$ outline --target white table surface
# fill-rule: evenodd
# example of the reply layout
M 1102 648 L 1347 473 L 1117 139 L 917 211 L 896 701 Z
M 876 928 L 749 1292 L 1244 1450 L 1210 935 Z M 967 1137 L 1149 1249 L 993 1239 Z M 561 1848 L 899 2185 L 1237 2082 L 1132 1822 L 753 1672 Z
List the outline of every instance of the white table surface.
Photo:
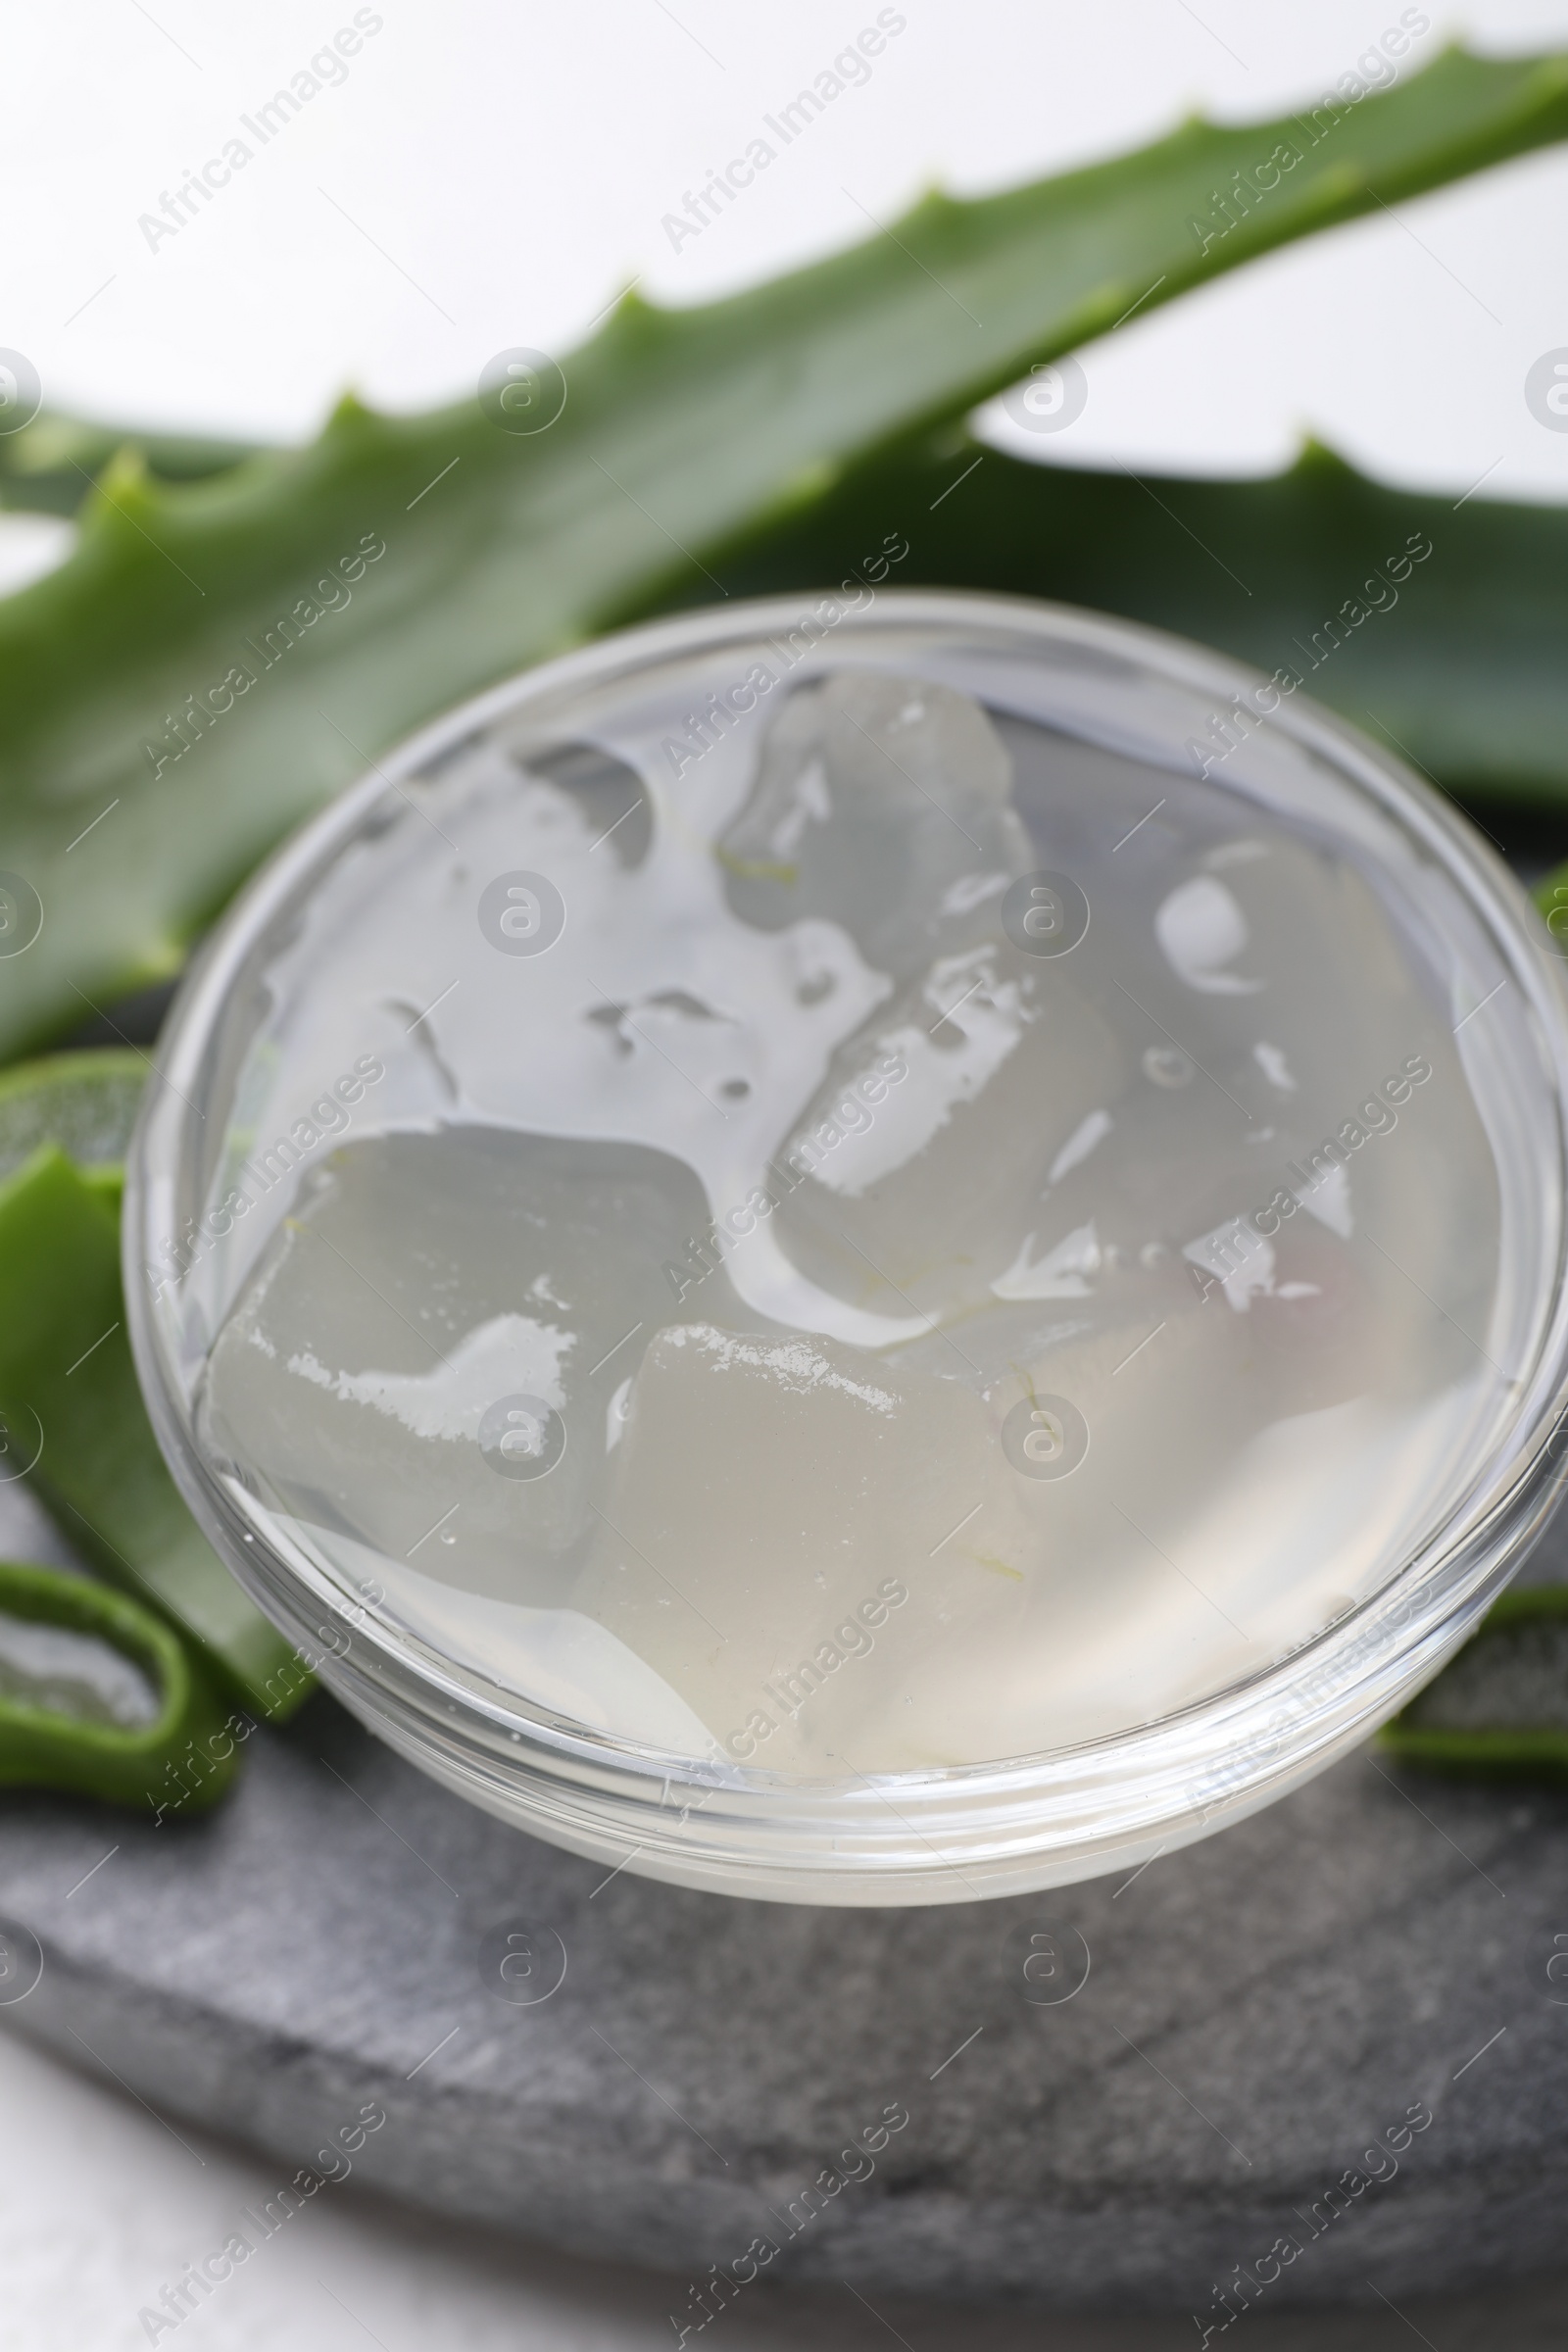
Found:
M 1238 120 L 1315 100 L 1400 14 L 1396 0 L 1202 1 L 912 0 L 867 85 L 849 91 L 716 224 L 674 249 L 662 218 L 877 16 L 872 0 L 795 0 L 788 12 L 721 0 L 603 0 L 584 8 L 384 0 L 359 57 L 178 238 L 150 245 L 137 220 L 354 16 L 351 0 L 281 0 L 248 11 L 187 0 L 83 0 L 12 15 L 0 110 L 11 198 L 5 340 L 35 363 L 51 404 L 88 415 L 284 439 L 309 433 L 345 384 L 383 407 L 412 408 L 467 391 L 491 353 L 519 343 L 564 353 L 630 277 L 653 299 L 689 303 L 859 237 L 934 181 L 975 192 L 1116 151 L 1198 108 Z M 1391 481 L 1561 500 L 1568 496 L 1568 437 L 1538 426 L 1522 398 L 1529 364 L 1567 339 L 1568 156 L 1556 152 L 1336 232 L 1128 327 L 1084 355 L 1091 395 L 1082 418 L 1052 444 L 1055 462 L 1247 473 L 1285 464 L 1306 428 Z M 275 2182 L 276 2166 L 179 2128 L 0 2034 L 0 2344 L 39 2352 L 105 2352 L 147 2342 L 137 2310 Z M 342 2346 L 624 2352 L 673 2342 L 668 2281 L 511 2248 L 377 2204 L 349 2185 L 324 2197 L 177 2331 L 198 2352 L 324 2352 Z M 801 2342 L 1058 2352 L 1146 2352 L 1190 2341 L 1188 2320 L 1078 2321 L 946 2313 L 828 2290 L 764 2298 L 724 2321 L 731 2352 Z M 1249 2318 L 1253 2352 L 1361 2352 L 1422 2340 L 1445 2352 L 1568 2345 L 1568 2281 L 1494 2298 L 1347 2319 Z M 1494 51 L 1568 44 L 1563 0 L 1473 0 L 1415 42 L 1412 64 L 1455 31 Z M 67 535 L 55 525 L 0 523 L 0 582 L 53 559 Z

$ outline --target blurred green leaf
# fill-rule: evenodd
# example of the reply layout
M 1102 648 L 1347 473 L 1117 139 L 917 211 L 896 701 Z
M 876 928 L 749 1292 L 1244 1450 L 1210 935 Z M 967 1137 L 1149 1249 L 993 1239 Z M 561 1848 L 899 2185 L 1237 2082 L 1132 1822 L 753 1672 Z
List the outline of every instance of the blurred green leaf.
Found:
M 43 929 L 24 952 L 0 956 L 0 1054 L 60 1032 L 105 999 L 171 974 L 193 933 L 286 830 L 390 743 L 454 701 L 683 584 L 694 560 L 711 596 L 735 590 L 716 549 L 750 526 L 811 509 L 849 466 L 953 419 L 1041 363 L 1272 247 L 1568 135 L 1568 58 L 1487 62 L 1451 51 L 1405 84 L 1307 119 L 1228 127 L 1195 122 L 1139 153 L 970 204 L 934 196 L 867 243 L 757 290 L 689 312 L 662 313 L 628 297 L 565 369 L 565 409 L 546 431 L 502 430 L 473 399 L 429 416 L 385 419 L 345 402 L 313 448 L 256 458 L 183 486 L 163 486 L 131 456 L 111 466 L 85 507 L 77 549 L 61 568 L 0 605 L 0 869 L 23 876 L 44 903 Z
M 223 470 L 258 453 L 253 445 L 200 436 L 153 432 L 93 422 L 43 411 L 23 427 L 0 438 L 0 509 L 70 515 L 77 511 L 101 470 L 122 448 L 134 449 L 150 476 L 169 483 L 196 480 Z
M 1368 480 L 1324 449 L 1310 446 L 1291 470 L 1266 480 L 1224 482 L 1076 470 L 1024 463 L 952 436 L 929 448 L 857 468 L 807 512 L 713 557 L 736 594 L 817 589 L 843 581 L 891 527 L 910 543 L 898 584 L 940 584 L 1018 593 L 1104 610 L 1221 648 L 1268 672 L 1287 668 L 1300 685 L 1464 799 L 1537 799 L 1562 808 L 1568 833 L 1568 510 L 1394 490 Z M 662 603 L 703 602 L 706 583 L 693 571 Z
M 1379 1733 L 1379 1746 L 1402 1762 L 1468 1777 L 1568 1782 L 1568 1586 L 1553 1585 L 1509 1591 L 1492 1606 L 1477 1632 L 1434 1681 Z
M 1548 872 L 1536 888 L 1534 895 L 1538 906 L 1546 919 L 1548 928 L 1560 942 L 1568 931 L 1568 862 L 1563 862 Z

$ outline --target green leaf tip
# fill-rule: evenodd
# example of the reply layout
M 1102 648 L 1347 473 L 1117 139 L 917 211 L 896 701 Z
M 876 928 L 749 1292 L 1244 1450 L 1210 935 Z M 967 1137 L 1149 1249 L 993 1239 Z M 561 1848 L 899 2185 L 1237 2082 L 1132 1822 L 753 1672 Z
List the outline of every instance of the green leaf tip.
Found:
M 329 413 L 323 427 L 323 436 L 358 435 L 385 424 L 387 420 L 380 413 L 372 410 L 354 389 L 345 389 L 339 396 Z
M 85 501 L 81 519 L 84 527 L 112 526 L 116 518 L 125 524 L 149 514 L 159 501 L 144 455 L 134 442 L 127 442 L 118 449 L 103 467 Z
M 1290 472 L 1320 477 L 1331 476 L 1342 479 L 1360 480 L 1364 478 L 1343 454 L 1309 430 L 1303 434 Z

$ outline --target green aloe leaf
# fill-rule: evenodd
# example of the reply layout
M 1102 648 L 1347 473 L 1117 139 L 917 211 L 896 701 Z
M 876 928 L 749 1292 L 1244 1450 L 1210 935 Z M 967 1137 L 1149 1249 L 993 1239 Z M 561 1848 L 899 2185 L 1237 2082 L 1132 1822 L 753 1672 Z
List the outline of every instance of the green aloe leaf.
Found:
M 1399 87 L 1314 116 L 1234 127 L 1196 122 L 1135 155 L 970 204 L 934 196 L 865 244 L 760 289 L 693 311 L 661 313 L 629 297 L 564 368 L 565 407 L 546 431 L 514 435 L 471 400 L 437 415 L 396 420 L 345 403 L 312 449 L 256 459 L 182 486 L 162 486 L 132 460 L 111 466 L 83 513 L 79 543 L 67 564 L 0 606 L 0 892 L 19 874 L 44 906 L 37 937 L 8 918 L 0 944 L 0 1054 L 56 1033 L 104 998 L 172 973 L 193 932 L 280 835 L 391 741 L 466 693 L 586 636 L 700 561 L 714 597 L 731 587 L 710 553 L 759 519 L 810 506 L 849 466 L 961 414 L 1031 368 L 1272 247 L 1568 135 L 1568 58 L 1497 62 L 1450 52 Z
M 1464 799 L 1568 801 L 1568 510 L 1395 490 L 1368 480 L 1321 446 L 1309 446 L 1293 468 L 1270 479 L 1221 482 L 1078 470 L 1020 462 L 951 433 L 850 471 L 810 508 L 713 556 L 729 586 L 742 595 L 849 582 L 893 522 L 910 546 L 898 582 L 1003 590 L 1105 610 L 1225 649 L 1268 673 L 1281 670 Z M 708 584 L 692 569 L 661 602 L 705 602 Z
M 1379 1734 L 1379 1744 L 1400 1761 L 1442 1771 L 1480 1778 L 1568 1781 L 1568 1585 L 1526 1588 L 1506 1592 L 1492 1606 L 1478 1631 L 1436 1679 Z
M 252 445 L 201 436 L 150 432 L 90 421 L 45 411 L 18 430 L 0 438 L 0 508 L 69 516 L 76 512 L 103 467 L 124 447 L 134 447 L 151 475 L 169 482 L 196 480 L 228 468 L 257 452 Z
M 0 1188 L 0 1404 L 7 1477 L 25 1474 L 81 1556 L 168 1619 L 195 1643 L 222 1683 L 250 1706 L 276 1721 L 293 1711 L 313 1686 L 288 1644 L 246 1596 L 198 1530 L 167 1468 L 146 1416 L 124 1326 L 118 1210 L 53 1142 L 45 1142 Z
M 156 1821 L 205 1810 L 224 1792 L 238 1767 L 237 1741 L 248 1730 L 227 1713 L 176 1636 L 158 1618 L 129 1598 L 78 1575 L 0 1561 L 0 1787 L 43 1787 L 152 1809 Z

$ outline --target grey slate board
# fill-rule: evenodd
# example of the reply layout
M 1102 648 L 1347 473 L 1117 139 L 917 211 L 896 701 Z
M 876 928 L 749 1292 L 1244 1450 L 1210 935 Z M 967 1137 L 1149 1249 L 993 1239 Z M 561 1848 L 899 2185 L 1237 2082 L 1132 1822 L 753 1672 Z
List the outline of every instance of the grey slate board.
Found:
M 551 2243 L 671 2270 L 670 2310 L 696 2320 L 688 2288 L 768 2243 L 767 2279 L 833 2279 L 887 2292 L 1224 2316 L 1213 2290 L 1286 2236 L 1301 2248 L 1256 2307 L 1428 2294 L 1562 2264 L 1568 2237 L 1568 1986 L 1547 1977 L 1552 1951 L 1568 1950 L 1568 1796 L 1467 1788 L 1353 1758 L 1269 1812 L 1141 1872 L 1038 1898 L 924 1911 L 843 1912 L 739 1902 L 660 1886 L 538 1844 L 443 1793 L 321 1698 L 284 1733 L 257 1735 L 237 1796 L 208 1821 L 161 1827 L 74 1800 L 17 1795 L 0 1805 L 0 1912 L 39 1939 L 43 1977 L 1 2020 L 181 2117 L 244 2137 L 277 2157 L 279 2186 L 373 2101 L 389 2118 L 353 2158 L 359 2180 L 419 2204 Z M 1078 1932 L 1093 1960 L 1072 1999 L 1037 2007 L 1021 1996 L 1015 1940 L 1047 1918 Z M 566 1967 L 550 1998 L 515 2006 L 481 1979 L 480 1944 L 514 1925 L 527 1931 L 536 1985 Z M 862 2134 L 892 2106 L 909 2116 L 863 2172 L 808 2213 L 801 2195 Z M 1364 2151 L 1423 2101 L 1434 2116 L 1386 2180 L 1325 2203 L 1330 2185 L 1372 2170 Z M 17 1494 L 3 1494 L 0 1549 L 62 1556 Z M 1536 1576 L 1568 1573 L 1567 1521 L 1531 1564 Z

